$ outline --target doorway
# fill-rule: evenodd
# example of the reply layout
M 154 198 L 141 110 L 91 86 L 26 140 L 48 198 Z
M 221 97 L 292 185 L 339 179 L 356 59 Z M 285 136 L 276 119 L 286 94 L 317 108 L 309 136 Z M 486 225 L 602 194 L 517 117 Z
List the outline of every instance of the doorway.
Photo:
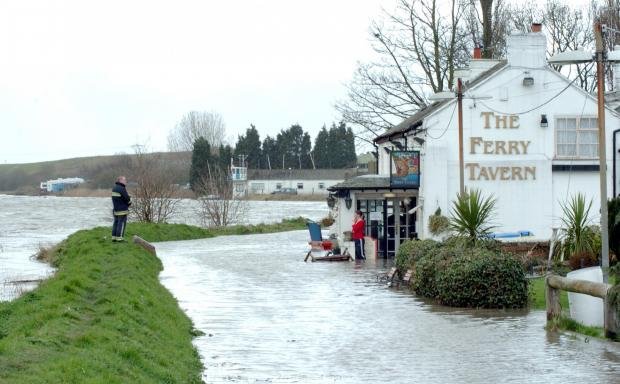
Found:
M 416 225 L 416 213 L 412 210 L 416 205 L 416 197 L 395 197 L 397 198 L 364 200 L 362 199 L 357 201 L 357 209 L 363 212 L 366 222 L 365 233 L 377 241 L 377 251 L 379 257 L 388 258 L 394 258 L 401 243 L 409 239 L 413 239 L 417 238 Z

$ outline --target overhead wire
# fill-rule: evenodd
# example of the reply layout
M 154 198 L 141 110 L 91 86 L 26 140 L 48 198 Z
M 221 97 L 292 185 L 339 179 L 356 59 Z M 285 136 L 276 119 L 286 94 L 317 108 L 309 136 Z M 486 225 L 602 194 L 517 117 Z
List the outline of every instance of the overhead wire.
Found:
M 491 111 L 495 113 L 507 115 L 521 115 L 529 113 L 542 107 L 546 105 L 557 98 L 569 88 L 573 85 L 573 84 L 579 77 L 574 77 L 576 78 L 568 83 L 566 87 L 565 87 L 559 92 L 547 100 L 540 104 L 534 107 L 524 111 L 518 112 L 510 112 L 500 111 L 493 108 L 488 105 L 482 101 L 479 101 L 479 103 L 487 108 Z M 593 65 L 592 63 L 589 65 Z
M 433 137 L 433 136 L 429 134 L 429 130 L 427 128 L 426 132 L 426 136 L 432 139 L 437 140 L 443 137 L 447 131 L 452 121 L 457 105 L 457 103 L 454 103 L 454 106 L 449 120 L 446 126 L 441 134 L 437 137 Z

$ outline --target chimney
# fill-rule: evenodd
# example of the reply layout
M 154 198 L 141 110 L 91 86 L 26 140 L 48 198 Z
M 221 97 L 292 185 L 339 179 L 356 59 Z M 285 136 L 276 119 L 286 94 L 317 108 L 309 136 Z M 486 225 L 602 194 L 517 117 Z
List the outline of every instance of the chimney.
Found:
M 473 55 L 473 59 L 475 60 L 483 58 L 482 57 L 482 51 L 481 47 L 477 46 L 474 49 Z
M 507 50 L 507 57 L 508 65 L 520 67 L 533 68 L 539 68 L 547 66 L 546 55 L 546 39 L 545 34 L 541 32 L 541 24 L 532 24 L 532 33 L 521 33 L 508 36 L 506 40 Z

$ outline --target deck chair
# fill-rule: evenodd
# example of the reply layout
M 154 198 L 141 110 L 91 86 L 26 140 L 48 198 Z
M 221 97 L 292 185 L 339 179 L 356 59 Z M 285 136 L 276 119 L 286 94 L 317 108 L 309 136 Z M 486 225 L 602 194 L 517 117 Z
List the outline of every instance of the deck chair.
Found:
M 310 249 L 305 257 L 304 261 L 308 261 L 308 258 L 312 257 L 312 261 L 327 260 L 332 261 L 336 261 L 340 255 L 333 254 L 337 244 L 336 240 L 323 240 L 322 235 L 321 228 L 319 224 L 315 222 L 308 222 L 307 225 L 310 235 L 310 240 L 308 244 L 310 245 Z M 317 251 L 322 251 L 327 252 L 321 257 L 316 257 L 312 256 L 312 252 L 316 252 Z M 342 252 L 348 256 L 348 251 Z

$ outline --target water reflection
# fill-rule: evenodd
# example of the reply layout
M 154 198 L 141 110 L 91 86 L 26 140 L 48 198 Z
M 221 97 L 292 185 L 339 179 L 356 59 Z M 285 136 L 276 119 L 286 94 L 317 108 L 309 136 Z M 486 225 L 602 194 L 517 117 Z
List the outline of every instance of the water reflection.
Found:
M 206 368 L 204 379 L 207 383 L 252 382 L 288 383 L 445 383 L 534 382 L 547 383 L 584 382 L 617 383 L 620 372 L 619 346 L 607 342 L 582 340 L 545 333 L 545 311 L 479 311 L 441 307 L 415 297 L 404 291 L 390 289 L 376 279 L 392 265 L 383 261 L 360 263 L 303 263 L 308 237 L 306 230 L 279 234 L 243 236 L 156 244 L 164 265 L 161 280 L 179 300 L 182 307 L 206 335 L 195 340 Z

